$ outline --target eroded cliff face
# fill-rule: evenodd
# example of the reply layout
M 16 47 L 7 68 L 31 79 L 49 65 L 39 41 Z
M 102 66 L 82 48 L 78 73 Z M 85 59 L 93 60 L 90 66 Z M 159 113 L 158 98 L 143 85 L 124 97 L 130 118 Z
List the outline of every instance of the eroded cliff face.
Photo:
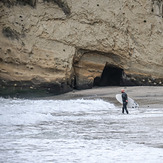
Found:
M 163 85 L 163 6 L 163 0 L 139 0 L 141 1 L 129 0 L 114 1 L 108 0 L 31 0 L 1 0 L 0 5 L 0 68 L 1 91 L 10 94 L 15 90 L 15 92 L 27 91 L 32 93 L 39 90 L 45 93 L 50 93 L 55 94 L 67 92 L 75 88 L 79 89 L 90 88 L 94 85 Z

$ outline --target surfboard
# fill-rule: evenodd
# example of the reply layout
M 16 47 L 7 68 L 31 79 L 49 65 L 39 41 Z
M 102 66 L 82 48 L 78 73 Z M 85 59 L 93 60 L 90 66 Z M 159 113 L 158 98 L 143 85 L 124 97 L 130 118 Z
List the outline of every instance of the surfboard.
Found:
M 132 98 L 128 97 L 128 102 L 127 107 L 132 108 L 139 108 L 139 104 L 135 102 Z M 122 100 L 122 95 L 121 94 L 117 94 L 116 97 L 117 101 L 121 103 L 122 104 L 123 103 Z

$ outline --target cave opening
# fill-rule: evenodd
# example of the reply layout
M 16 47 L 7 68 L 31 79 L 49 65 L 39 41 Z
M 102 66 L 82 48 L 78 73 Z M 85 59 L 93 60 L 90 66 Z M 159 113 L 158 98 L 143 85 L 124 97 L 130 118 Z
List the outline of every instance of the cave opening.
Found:
M 101 77 L 96 77 L 94 80 L 94 84 L 92 85 L 97 86 L 118 86 L 122 85 L 122 81 L 123 69 L 110 65 L 106 64 L 103 71 L 101 75 Z

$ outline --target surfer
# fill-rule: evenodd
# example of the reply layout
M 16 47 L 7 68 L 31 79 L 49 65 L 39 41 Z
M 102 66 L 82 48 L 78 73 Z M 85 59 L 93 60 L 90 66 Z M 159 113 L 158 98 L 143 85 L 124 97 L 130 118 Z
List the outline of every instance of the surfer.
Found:
M 129 113 L 127 109 L 128 98 L 127 94 L 126 94 L 124 89 L 121 90 L 122 96 L 122 101 L 123 103 L 122 112 L 124 115 L 124 109 L 128 115 L 128 113 Z

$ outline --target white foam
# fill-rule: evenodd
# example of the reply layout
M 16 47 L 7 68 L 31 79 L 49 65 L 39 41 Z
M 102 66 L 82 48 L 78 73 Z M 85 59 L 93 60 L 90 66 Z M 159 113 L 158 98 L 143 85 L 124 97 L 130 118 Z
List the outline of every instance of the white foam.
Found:
M 57 113 L 64 112 L 66 115 L 66 112 L 72 113 L 76 112 L 76 114 L 79 112 L 84 112 L 86 111 L 91 113 L 92 111 L 96 110 L 108 110 L 112 108 L 115 108 L 114 105 L 109 103 L 102 100 L 82 100 L 84 99 L 76 100 L 27 100 L 15 99 L 17 100 L 10 99 L 6 99 L 0 98 L 0 104 L 1 102 L 0 111 L 0 124 L 7 125 L 12 125 L 10 124 L 17 125 L 24 125 L 36 123 L 40 121 L 45 121 L 53 119 L 52 113 Z
M 136 163 L 139 162 L 162 163 L 163 155 L 162 145 L 163 140 L 162 136 L 163 132 L 162 127 L 163 109 L 142 108 L 129 110 L 130 114 L 126 115 L 121 114 L 121 109 L 108 102 L 99 99 L 95 100 L 86 100 L 82 99 L 74 100 L 34 100 L 12 99 L 6 99 L 0 98 L 0 142 L 1 150 L 0 154 L 1 162 L 10 163 L 29 163 L 27 162 L 38 163 L 52 162 L 59 163 L 74 163 L 78 162 L 85 163 L 89 162 L 90 163 L 112 163 L 117 162 L 121 163 L 128 162 Z

